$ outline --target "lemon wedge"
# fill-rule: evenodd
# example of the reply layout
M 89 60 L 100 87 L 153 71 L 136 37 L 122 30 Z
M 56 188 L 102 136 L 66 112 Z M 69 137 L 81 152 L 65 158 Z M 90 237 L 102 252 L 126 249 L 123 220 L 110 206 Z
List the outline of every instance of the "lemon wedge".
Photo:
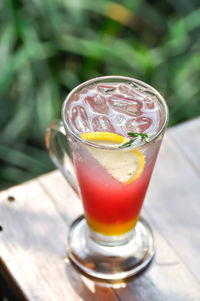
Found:
M 140 176 L 144 168 L 145 162 L 143 154 L 139 150 L 128 151 L 117 149 L 119 150 L 106 150 L 89 147 L 86 147 L 91 154 L 108 172 L 110 174 L 116 179 L 121 182 L 127 185 L 137 180 Z M 92 132 L 88 133 L 82 133 L 81 138 L 91 142 L 96 142 L 94 143 L 107 146 L 112 145 L 121 144 L 128 141 L 128 139 L 124 137 L 114 133 L 104 132 Z

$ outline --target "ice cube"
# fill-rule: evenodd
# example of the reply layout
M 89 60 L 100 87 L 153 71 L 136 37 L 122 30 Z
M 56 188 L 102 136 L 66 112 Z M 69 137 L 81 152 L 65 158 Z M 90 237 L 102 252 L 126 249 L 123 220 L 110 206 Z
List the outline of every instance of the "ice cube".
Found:
M 141 103 L 137 100 L 131 98 L 127 98 L 123 97 L 120 95 L 113 95 L 115 96 L 111 96 L 108 101 L 111 108 L 116 111 L 120 113 L 123 113 L 132 116 L 136 116 L 140 114 L 140 111 Z
M 124 85 L 120 85 L 118 88 L 119 92 L 123 94 L 125 95 L 123 96 L 128 96 L 129 94 L 129 90 L 130 90 L 128 86 Z
M 116 124 L 119 126 L 123 126 L 124 125 L 126 121 L 126 117 L 124 115 L 118 114 L 117 114 L 115 118 Z
M 105 116 L 100 115 L 95 117 L 94 117 L 92 121 L 93 129 L 96 132 L 115 132 L 114 128 L 111 123 L 109 119 Z
M 70 102 L 74 102 L 79 100 L 80 99 L 80 95 L 76 93 L 72 95 L 70 99 Z
M 87 87 L 83 88 L 79 93 L 81 94 L 79 95 L 84 94 L 88 94 L 88 93 L 91 89 L 91 87 Z
M 94 97 L 89 96 L 85 98 L 85 102 L 90 110 L 95 113 L 108 114 L 109 110 L 109 108 L 106 102 L 106 98 L 101 95 L 97 94 L 93 96 Z
M 113 85 L 108 85 L 104 84 L 104 85 L 102 84 L 97 86 L 97 91 L 101 93 L 101 94 L 106 96 L 111 95 L 116 91 L 116 87 Z
M 90 131 L 89 122 L 88 123 L 88 118 L 87 114 L 85 110 L 82 106 L 78 105 L 76 106 L 74 106 L 72 110 L 72 121 L 75 126 L 76 129 L 80 132 L 86 132 Z
M 159 109 L 157 104 L 157 107 L 155 104 L 155 100 L 151 97 L 146 97 L 143 101 L 143 106 L 142 111 L 145 112 L 154 112 L 158 110 Z
M 152 119 L 148 117 L 144 117 L 140 116 L 141 117 L 134 118 L 127 121 L 125 126 L 128 133 L 129 132 L 137 132 L 142 133 L 147 131 L 150 127 L 152 123 Z
M 123 95 L 123 96 L 128 97 L 128 98 L 136 101 L 141 100 L 143 100 L 146 96 L 146 95 L 142 93 L 137 90 L 130 87 L 126 85 L 121 84 L 118 88 L 119 92 L 124 94 Z

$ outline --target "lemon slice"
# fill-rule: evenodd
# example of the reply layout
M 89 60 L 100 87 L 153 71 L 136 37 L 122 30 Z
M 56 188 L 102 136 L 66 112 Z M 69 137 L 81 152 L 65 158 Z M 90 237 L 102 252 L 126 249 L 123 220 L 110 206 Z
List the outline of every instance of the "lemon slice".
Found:
M 95 159 L 116 179 L 121 182 L 125 184 L 129 184 L 133 182 L 139 178 L 144 168 L 145 162 L 143 154 L 137 150 L 131 151 L 126 151 L 118 149 L 119 150 L 106 150 L 89 147 L 87 147 L 88 150 Z M 128 139 L 122 136 L 118 135 L 114 133 L 104 132 L 92 132 L 90 133 L 85 133 L 81 135 L 81 138 L 91 142 L 94 142 L 101 145 L 112 145 L 121 144 L 128 141 Z
M 113 145 L 120 144 L 126 142 L 127 140 L 126 138 L 117 134 L 108 132 L 90 132 L 88 133 L 83 133 L 81 136 L 82 139 L 88 140 L 88 141 L 97 143 L 103 145 L 109 145 L 107 144 Z

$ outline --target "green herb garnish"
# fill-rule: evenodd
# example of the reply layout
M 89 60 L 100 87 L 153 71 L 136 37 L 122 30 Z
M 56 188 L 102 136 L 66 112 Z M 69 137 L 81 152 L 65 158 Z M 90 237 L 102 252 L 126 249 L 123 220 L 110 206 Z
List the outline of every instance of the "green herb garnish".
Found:
M 125 148 L 131 146 L 134 141 L 135 140 L 129 140 L 129 141 L 121 145 L 119 148 Z
M 148 134 L 144 133 L 134 133 L 130 132 L 127 134 L 133 138 L 135 138 L 139 136 L 147 142 L 149 142 L 149 138 Z M 134 143 L 135 139 L 133 139 L 129 140 L 128 142 L 126 142 L 119 147 L 121 148 L 125 148 L 130 146 Z
M 129 132 L 128 135 L 134 138 L 140 136 L 141 136 L 141 138 L 145 140 L 147 142 L 149 142 L 149 138 L 148 134 L 144 133 L 135 133 Z

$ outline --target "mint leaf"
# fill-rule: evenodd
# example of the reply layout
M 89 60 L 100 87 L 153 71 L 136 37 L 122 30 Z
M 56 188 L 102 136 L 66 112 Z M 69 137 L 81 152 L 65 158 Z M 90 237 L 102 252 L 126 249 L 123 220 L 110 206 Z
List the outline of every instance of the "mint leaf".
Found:
M 129 140 L 129 141 L 121 145 L 119 148 L 125 148 L 131 146 L 133 144 L 134 140 Z
M 130 132 L 127 134 L 133 138 L 135 138 L 139 136 L 147 142 L 149 142 L 149 138 L 148 134 L 144 133 L 134 133 Z M 120 148 L 125 148 L 130 146 L 134 143 L 135 139 L 133 139 L 129 140 L 128 142 L 126 142 L 119 147 Z
M 134 138 L 140 136 L 141 136 L 142 139 L 145 139 L 146 142 L 149 142 L 149 138 L 148 134 L 144 133 L 135 133 L 129 132 L 128 135 Z

